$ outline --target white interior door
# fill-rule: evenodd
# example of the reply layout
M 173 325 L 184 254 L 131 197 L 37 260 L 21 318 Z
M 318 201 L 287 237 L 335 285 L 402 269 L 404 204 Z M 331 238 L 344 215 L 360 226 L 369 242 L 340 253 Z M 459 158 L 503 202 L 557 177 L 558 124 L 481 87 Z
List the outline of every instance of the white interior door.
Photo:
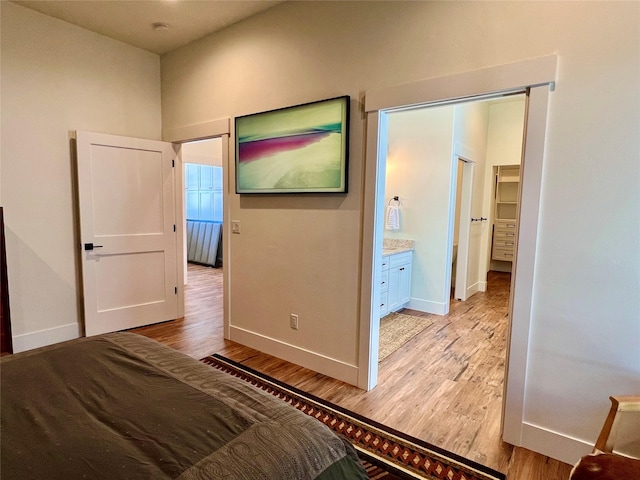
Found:
M 462 170 L 462 189 L 460 201 L 460 217 L 457 260 L 456 265 L 456 278 L 454 292 L 454 296 L 457 300 L 466 301 L 470 295 L 469 288 L 471 280 L 469 277 L 469 261 L 471 221 L 472 191 L 473 185 L 474 163 L 460 157 Z
M 84 303 L 85 332 L 87 336 L 126 329 L 178 318 L 177 247 L 174 201 L 174 152 L 170 143 L 86 132 L 77 132 L 77 164 Z

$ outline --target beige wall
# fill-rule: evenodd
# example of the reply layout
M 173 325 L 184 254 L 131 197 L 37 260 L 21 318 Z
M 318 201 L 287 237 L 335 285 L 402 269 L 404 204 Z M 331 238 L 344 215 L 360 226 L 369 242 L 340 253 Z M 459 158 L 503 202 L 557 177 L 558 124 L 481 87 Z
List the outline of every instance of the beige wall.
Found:
M 73 184 L 72 179 L 74 168 L 70 151 L 70 131 L 84 130 L 154 139 L 159 139 L 161 130 L 160 89 L 160 60 L 158 56 L 93 33 L 2 0 L 1 114 L 2 202 L 5 211 L 10 301 L 15 350 L 22 350 L 79 336 L 79 277 L 76 267 L 76 252 L 80 242 L 74 235 L 75 222 Z
M 640 247 L 638 186 L 640 147 L 635 140 L 639 129 L 640 37 L 638 22 L 640 4 L 631 2 L 288 2 L 163 57 L 163 128 L 172 128 L 345 94 L 353 98 L 350 193 L 344 196 L 250 198 L 229 194 L 230 217 L 242 221 L 242 234 L 231 238 L 231 323 L 249 340 L 286 358 L 313 364 L 314 360 L 341 375 L 366 366 L 357 364 L 359 290 L 358 276 L 363 189 L 363 117 L 360 102 L 367 90 L 558 53 L 560 61 L 556 90 L 551 93 L 543 181 L 528 369 L 525 386 L 525 422 L 535 433 L 561 442 L 546 442 L 551 454 L 562 457 L 561 441 L 584 443 L 585 452 L 597 433 L 609 393 L 640 390 L 640 360 L 637 353 L 640 342 Z M 294 332 L 288 328 L 288 312 L 300 314 L 300 331 Z

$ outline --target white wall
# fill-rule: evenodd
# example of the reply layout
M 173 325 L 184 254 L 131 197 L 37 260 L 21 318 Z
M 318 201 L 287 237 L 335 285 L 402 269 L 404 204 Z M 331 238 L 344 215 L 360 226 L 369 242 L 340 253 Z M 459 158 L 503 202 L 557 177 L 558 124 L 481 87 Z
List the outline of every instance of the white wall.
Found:
M 365 366 L 357 365 L 360 231 L 363 205 L 363 121 L 359 100 L 368 89 L 472 70 L 557 53 L 560 59 L 558 82 L 550 98 L 527 376 L 524 423 L 545 438 L 534 447 L 569 462 L 563 442 L 583 443 L 584 452 L 594 440 L 608 406 L 607 395 L 640 390 L 640 210 L 639 176 L 640 84 L 640 4 L 631 2 L 287 2 L 163 57 L 163 127 L 172 128 L 344 94 L 352 95 L 350 193 L 344 196 L 251 198 L 229 194 L 231 218 L 242 220 L 243 234 L 234 236 L 231 248 L 231 322 L 243 339 L 291 360 L 317 365 L 342 378 Z M 300 313 L 301 330 L 295 332 L 288 328 L 288 312 Z
M 487 157 L 484 178 L 483 209 L 486 214 L 484 216 L 489 219 L 487 226 L 491 228 L 493 217 L 494 200 L 493 196 L 495 179 L 494 174 L 494 167 L 500 165 L 512 165 L 521 164 L 524 126 L 525 106 L 525 95 L 518 95 L 502 101 L 489 104 L 489 126 L 487 144 Z M 501 271 L 510 271 L 510 266 L 505 267 L 504 262 L 490 262 L 492 238 L 490 230 L 484 238 L 481 248 L 482 254 L 480 268 L 482 272 L 487 272 L 490 268 L 495 268 Z
M 77 337 L 81 332 L 79 309 L 79 279 L 76 258 L 79 241 L 75 234 L 74 191 L 70 131 L 85 130 L 155 139 L 159 139 L 161 130 L 160 86 L 160 60 L 157 56 L 8 2 L 4 1 L 0 3 L 2 37 L 1 120 L 2 196 L 6 225 L 10 303 L 14 349 L 18 351 Z
M 454 122 L 454 106 L 445 106 L 426 109 L 403 111 L 389 114 L 388 131 L 388 149 L 386 166 L 385 205 L 392 196 L 399 196 L 401 204 L 401 229 L 397 231 L 384 231 L 384 237 L 410 239 L 415 241 L 412 269 L 412 279 L 410 308 L 432 313 L 443 314 L 448 311 L 450 264 L 446 259 L 449 248 L 449 221 L 452 187 L 452 157 Z
M 525 98 L 522 94 L 518 96 L 510 97 L 509 101 L 501 101 L 497 103 L 491 103 L 489 107 L 489 128 L 487 144 L 487 164 L 490 166 L 519 164 L 521 161 L 523 133 L 525 109 Z M 488 169 L 490 177 L 493 168 Z

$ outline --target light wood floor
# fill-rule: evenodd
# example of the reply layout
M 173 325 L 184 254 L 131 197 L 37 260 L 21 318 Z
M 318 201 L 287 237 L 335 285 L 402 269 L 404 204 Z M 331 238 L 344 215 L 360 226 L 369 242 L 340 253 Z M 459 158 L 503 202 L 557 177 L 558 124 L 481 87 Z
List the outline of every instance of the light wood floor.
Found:
M 478 293 L 465 302 L 452 301 L 450 313 L 444 317 L 408 310 L 403 313 L 430 317 L 434 323 L 379 365 L 379 386 L 368 392 L 224 339 L 222 332 L 222 270 L 189 264 L 189 284 L 185 290 L 185 318 L 132 330 L 137 333 L 153 338 L 196 358 L 218 353 L 308 392 L 423 440 L 505 473 L 509 479 L 552 480 L 567 480 L 571 466 L 521 448 L 515 448 L 500 441 L 500 422 L 503 386 L 509 292 L 509 274 L 490 272 L 487 292 Z

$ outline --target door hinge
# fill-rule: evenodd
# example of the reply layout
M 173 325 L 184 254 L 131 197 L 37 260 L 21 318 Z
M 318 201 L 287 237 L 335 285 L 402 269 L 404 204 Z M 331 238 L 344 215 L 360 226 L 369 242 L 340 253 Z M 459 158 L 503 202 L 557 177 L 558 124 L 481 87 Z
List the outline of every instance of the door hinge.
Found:
M 174 223 L 173 227 L 173 231 L 176 232 L 176 226 Z
M 176 294 L 177 296 L 178 291 L 177 287 L 174 287 L 174 294 Z
M 172 168 L 175 168 L 175 161 L 176 160 L 172 159 Z

